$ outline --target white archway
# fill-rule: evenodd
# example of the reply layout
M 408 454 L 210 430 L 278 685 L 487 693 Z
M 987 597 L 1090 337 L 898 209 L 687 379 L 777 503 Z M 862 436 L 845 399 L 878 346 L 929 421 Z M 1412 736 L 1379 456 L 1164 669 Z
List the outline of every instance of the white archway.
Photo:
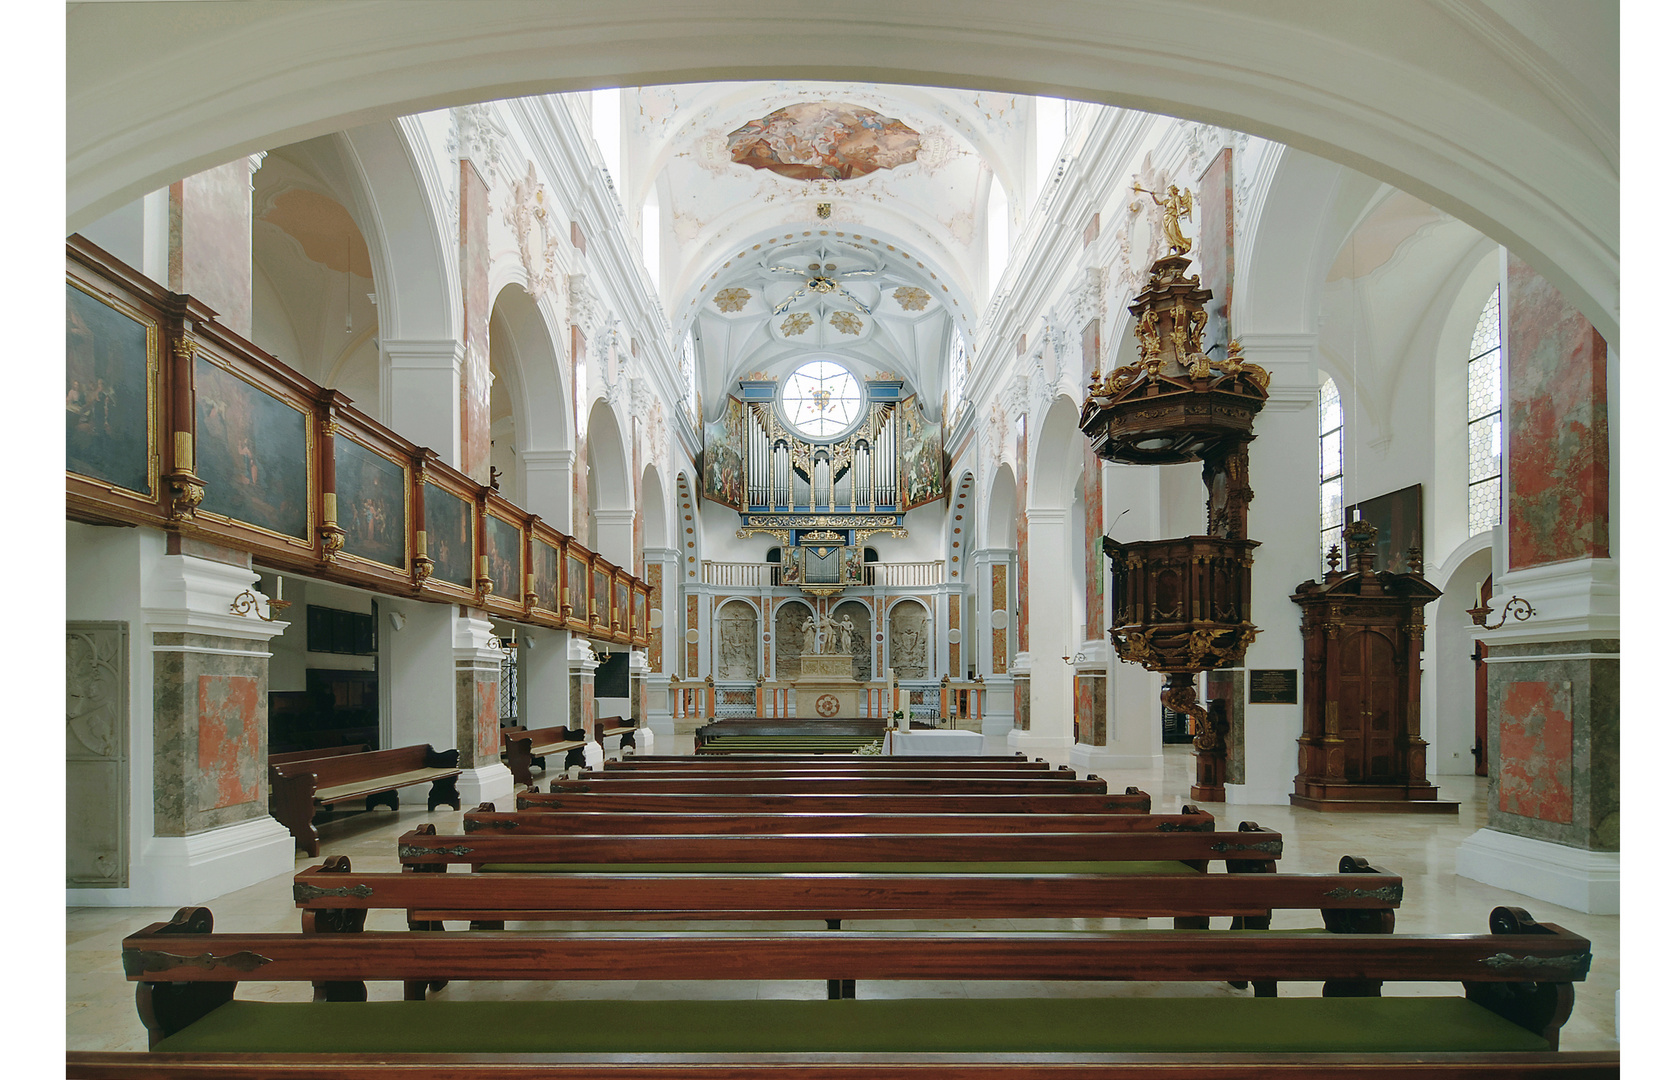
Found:
M 600 86 L 763 78 L 820 78 L 968 87 L 1100 101 L 1230 126 L 1348 164 L 1458 216 L 1514 250 L 1565 293 L 1610 341 L 1619 341 L 1619 29 L 1616 9 L 1580 5 L 1496 6 L 1490 19 L 1462 5 L 1372 6 L 1351 19 L 1319 18 L 1312 8 L 1229 7 L 1204 0 L 1110 2 L 1095 21 L 1079 3 L 936 0 L 905 4 L 870 0 L 778 21 L 768 7 L 670 9 L 655 0 L 617 0 L 606 9 L 593 5 L 403 5 L 399 39 L 389 37 L 390 4 L 337 2 L 241 6 L 205 23 L 190 6 L 88 4 L 70 9 L 67 27 L 67 200 L 70 231 L 175 179 L 267 147 L 443 105 Z
M 613 409 L 603 399 L 595 402 L 589 415 L 586 440 L 586 468 L 589 526 L 595 551 L 620 567 L 631 568 L 634 564 L 632 528 L 634 515 L 634 496 L 625 443 Z

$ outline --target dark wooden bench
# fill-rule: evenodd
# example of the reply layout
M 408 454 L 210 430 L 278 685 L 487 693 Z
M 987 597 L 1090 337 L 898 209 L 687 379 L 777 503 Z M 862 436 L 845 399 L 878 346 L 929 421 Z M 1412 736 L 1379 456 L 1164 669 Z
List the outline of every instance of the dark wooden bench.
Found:
M 618 754 L 628 747 L 637 747 L 634 734 L 637 729 L 632 720 L 621 717 L 611 717 L 597 720 L 594 725 L 595 738 L 602 750 L 607 736 L 620 736 Z
M 705 771 L 733 770 L 754 771 L 787 770 L 809 768 L 818 769 L 831 767 L 909 770 L 927 765 L 946 768 L 971 768 L 978 769 L 1011 768 L 1027 772 L 1051 770 L 1052 766 L 1043 759 L 1030 760 L 1021 754 L 1006 756 L 901 756 L 816 754 L 799 756 L 789 754 L 741 755 L 711 755 L 689 756 L 659 755 L 612 760 L 602 765 L 603 771 L 662 771 L 673 768 L 690 767 Z
M 487 832 L 555 835 L 660 834 L 749 835 L 785 833 L 939 833 L 1213 831 L 1215 817 L 1187 803 L 1178 814 L 871 814 L 847 812 L 759 813 L 692 813 L 682 814 L 592 811 L 544 811 L 496 812 L 494 803 L 484 803 L 462 815 L 465 833 Z
M 270 766 L 288 764 L 315 759 L 367 752 L 369 748 L 366 743 L 285 752 L 269 755 L 268 762 Z
M 533 785 L 532 771 L 535 766 L 545 770 L 547 755 L 564 755 L 562 767 L 584 766 L 585 732 L 560 725 L 535 729 L 508 728 L 501 731 L 506 764 L 517 784 Z
M 622 786 L 624 791 L 653 782 L 674 781 L 722 781 L 734 785 L 765 781 L 770 782 L 829 779 L 874 780 L 891 783 L 910 778 L 929 778 L 944 779 L 954 784 L 985 780 L 1001 780 L 1032 784 L 1051 780 L 1074 781 L 1080 778 L 1066 767 L 1054 771 L 1007 768 L 963 768 L 926 764 L 911 768 L 876 769 L 832 763 L 826 767 L 806 765 L 780 769 L 762 767 L 743 770 L 711 770 L 681 767 L 668 769 L 614 770 L 593 769 L 582 772 L 572 779 Z
M 329 1075 L 296 1069 L 336 1067 L 338 1076 L 446 1075 L 457 1078 L 526 1076 L 739 1077 L 983 1077 L 1249 1076 L 1280 1077 L 1617 1075 L 1619 1054 L 1558 1054 L 1560 1031 L 1592 959 L 1588 940 L 1511 907 L 1492 911 L 1488 934 L 1322 935 L 1303 931 L 1201 936 L 1149 931 L 1048 933 L 794 932 L 483 933 L 471 935 L 354 931 L 323 935 L 213 933 L 209 909 L 188 908 L 123 940 L 122 958 L 153 1048 L 148 1054 L 70 1054 L 66 1076 L 88 1080 L 124 1074 L 105 1070 L 147 1061 L 191 1075 Z M 932 980 L 1217 982 L 1239 978 L 1324 984 L 1322 996 L 898 998 L 833 1002 L 758 999 L 633 1001 L 633 1024 L 622 1024 L 620 1000 L 456 1000 L 366 1003 L 366 981 L 394 980 L 421 986 L 459 980 L 780 980 L 832 976 L 853 980 Z M 234 1000 L 239 981 L 314 983 L 313 1004 Z M 1390 982 L 1461 983 L 1454 995 L 1382 997 L 1379 988 Z
M 725 775 L 655 776 L 643 778 L 630 774 L 587 774 L 575 780 L 554 779 L 549 787 L 552 793 L 700 794 L 729 794 L 758 795 L 838 793 L 904 795 L 911 794 L 940 795 L 1107 794 L 1107 782 L 1095 776 L 1084 778 L 1049 772 L 996 778 L 916 773 L 854 776 L 829 774 L 740 776 Z
M 461 808 L 455 780 L 460 773 L 457 750 L 435 751 L 428 743 L 406 747 L 295 762 L 272 766 L 271 809 L 274 817 L 290 830 L 300 849 L 315 857 L 319 852 L 319 835 L 312 824 L 317 813 L 340 803 L 364 799 L 367 811 L 381 803 L 398 810 L 398 789 L 428 782 L 431 786 L 427 806 L 432 811 L 439 805 Z
M 617 791 L 518 792 L 516 796 L 517 810 L 614 811 L 669 813 L 844 812 L 915 814 L 920 813 L 1150 813 L 1150 795 L 1131 787 L 1124 794 L 1035 794 L 1021 795 L 909 794 L 893 795 L 842 793 L 745 794 L 733 793 L 679 794 L 645 794 Z
M 516 835 L 479 832 L 467 835 L 442 835 L 427 823 L 398 837 L 397 854 L 404 868 L 437 870 L 460 864 L 482 872 L 588 872 L 606 868 L 613 872 L 733 872 L 956 873 L 1201 873 L 1213 862 L 1222 862 L 1242 872 L 1271 872 L 1282 853 L 1282 836 L 1275 831 L 1244 821 L 1236 832 L 1009 833 L 862 833 L 719 835 Z

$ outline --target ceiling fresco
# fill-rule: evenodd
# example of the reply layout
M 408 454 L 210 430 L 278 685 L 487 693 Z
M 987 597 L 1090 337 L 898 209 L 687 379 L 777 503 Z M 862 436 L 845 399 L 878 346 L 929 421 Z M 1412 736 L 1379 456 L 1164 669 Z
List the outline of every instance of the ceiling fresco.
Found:
M 847 180 L 884 169 L 893 169 L 916 159 L 920 148 L 920 134 L 895 118 L 886 117 L 873 110 L 846 103 L 823 101 L 795 103 L 750 121 L 726 136 L 732 161 L 798 180 Z

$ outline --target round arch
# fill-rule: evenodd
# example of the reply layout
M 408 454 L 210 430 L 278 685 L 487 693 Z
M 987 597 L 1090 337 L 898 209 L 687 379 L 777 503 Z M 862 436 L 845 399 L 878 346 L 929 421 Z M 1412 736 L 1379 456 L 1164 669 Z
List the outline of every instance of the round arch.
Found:
M 1365 17 L 1319 20 L 1311 8 L 1227 7 L 1205 0 L 1110 3 L 1104 20 L 1089 23 L 1080 4 L 940 0 L 806 13 L 791 23 L 765 19 L 758 9 L 672 11 L 658 0 L 620 0 L 604 15 L 592 5 L 431 5 L 403 8 L 400 41 L 388 38 L 388 3 L 246 6 L 209 24 L 192 13 L 149 5 L 89 5 L 73 10 L 67 26 L 67 203 L 70 231 L 180 177 L 266 147 L 445 105 L 600 86 L 779 78 L 860 79 L 1059 96 L 1151 110 L 1242 130 L 1347 164 L 1460 217 L 1517 252 L 1573 301 L 1609 341 L 1619 341 L 1619 24 L 1582 5 L 1495 9 L 1493 21 L 1457 5 L 1376 8 Z
M 1006 463 L 999 466 L 990 484 L 985 506 L 984 544 L 987 548 L 1000 549 L 1012 549 L 1016 548 L 1017 510 L 1017 482 L 1010 465 Z
M 595 401 L 589 417 L 586 440 L 586 482 L 590 529 L 597 552 L 618 566 L 630 567 L 635 566 L 632 533 L 634 513 L 633 479 L 630 473 L 625 442 L 614 412 L 605 400 Z
M 1028 510 L 1045 509 L 1068 509 L 1074 497 L 1074 488 L 1083 463 L 1082 443 L 1085 439 L 1079 428 L 1079 408 L 1068 395 L 1059 395 L 1052 403 L 1040 428 L 1040 434 L 1030 456 L 1030 474 L 1027 488 Z
M 663 549 L 669 547 L 668 520 L 665 491 L 656 465 L 647 465 L 640 480 L 640 511 L 642 515 L 642 526 L 641 533 L 643 550 Z

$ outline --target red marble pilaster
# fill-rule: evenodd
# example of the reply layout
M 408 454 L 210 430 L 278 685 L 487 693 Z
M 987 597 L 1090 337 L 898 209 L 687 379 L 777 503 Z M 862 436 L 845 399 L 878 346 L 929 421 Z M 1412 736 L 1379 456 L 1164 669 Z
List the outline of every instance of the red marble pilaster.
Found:
M 1600 334 L 1548 283 L 1518 258 L 1510 255 L 1505 293 L 1501 305 L 1507 366 L 1506 413 L 1509 459 L 1506 466 L 1506 514 L 1509 531 L 1509 565 L 1512 570 L 1574 559 L 1608 557 L 1609 472 L 1605 344 Z
M 1199 228 L 1193 251 L 1202 286 L 1214 294 L 1205 309 L 1210 319 L 1203 346 L 1228 341 L 1227 316 L 1232 299 L 1235 255 L 1234 246 L 1234 196 L 1231 149 L 1227 146 L 1214 154 L 1200 177 L 1196 204 Z M 1223 357 L 1225 351 L 1215 351 L 1214 356 Z
M 460 266 L 464 304 L 463 319 L 465 354 L 461 375 L 461 470 L 480 483 L 487 484 L 490 478 L 490 399 L 491 381 L 488 332 L 491 300 L 489 293 L 488 202 L 486 185 L 469 158 L 460 161 Z
M 169 288 L 176 292 L 191 294 L 215 310 L 218 322 L 246 338 L 252 336 L 253 300 L 251 180 L 253 163 L 251 157 L 241 157 L 222 166 L 189 176 L 170 186 Z
M 1499 810 L 1524 817 L 1567 824 L 1573 820 L 1574 791 L 1573 786 L 1574 727 L 1566 693 L 1551 683 L 1536 681 L 1509 682 L 1504 688 L 1499 719 L 1500 776 L 1498 780 Z

